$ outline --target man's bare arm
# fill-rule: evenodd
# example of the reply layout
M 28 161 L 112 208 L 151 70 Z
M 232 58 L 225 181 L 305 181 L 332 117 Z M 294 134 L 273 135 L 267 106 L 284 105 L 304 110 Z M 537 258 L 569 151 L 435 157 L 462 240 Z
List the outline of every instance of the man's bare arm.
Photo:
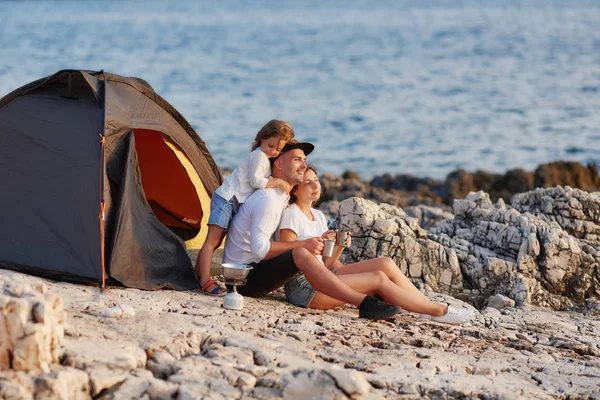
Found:
M 319 237 L 312 238 L 303 240 L 298 240 L 290 242 L 271 242 L 270 248 L 265 257 L 265 259 L 270 259 L 278 256 L 286 252 L 295 248 L 304 247 L 310 252 L 315 255 L 320 254 L 323 248 L 323 240 Z

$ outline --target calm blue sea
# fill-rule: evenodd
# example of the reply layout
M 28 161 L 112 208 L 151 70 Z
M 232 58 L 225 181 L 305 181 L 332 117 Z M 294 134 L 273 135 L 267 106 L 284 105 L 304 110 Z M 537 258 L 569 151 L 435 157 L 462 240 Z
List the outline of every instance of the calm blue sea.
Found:
M 291 121 L 299 139 L 313 141 L 318 149 L 309 157 L 321 172 L 357 171 L 364 178 L 388 172 L 442 178 L 457 167 L 501 172 L 519 167 L 531 170 L 541 163 L 558 159 L 600 162 L 600 1 L 355 1 L 199 1 L 0 1 L 0 96 L 22 85 L 65 68 L 94 69 L 143 78 L 180 111 L 196 129 L 221 167 L 235 167 L 248 151 L 255 132 L 270 118 Z

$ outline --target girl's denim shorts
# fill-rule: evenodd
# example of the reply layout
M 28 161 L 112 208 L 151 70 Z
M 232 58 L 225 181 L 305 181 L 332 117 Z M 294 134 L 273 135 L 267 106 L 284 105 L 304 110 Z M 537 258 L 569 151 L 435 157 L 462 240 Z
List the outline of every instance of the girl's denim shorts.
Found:
M 235 200 L 235 197 L 234 197 L 228 201 L 219 195 L 215 193 L 211 198 L 210 217 L 209 215 L 208 225 L 217 225 L 227 231 L 229 224 L 232 220 L 233 216 L 239 209 L 238 204 Z

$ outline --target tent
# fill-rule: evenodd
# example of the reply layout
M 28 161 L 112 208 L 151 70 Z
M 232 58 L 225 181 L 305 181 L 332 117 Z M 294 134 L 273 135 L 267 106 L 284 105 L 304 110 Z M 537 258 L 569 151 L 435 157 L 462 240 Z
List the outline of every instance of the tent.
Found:
M 222 182 L 221 174 L 205 144 L 181 114 L 161 97 L 143 80 L 108 73 L 78 70 L 64 70 L 26 85 L 0 99 L 0 267 L 56 279 L 105 284 L 111 278 L 129 287 L 151 290 L 163 288 L 188 289 L 198 286 L 186 248 L 199 248 L 205 240 L 211 195 Z

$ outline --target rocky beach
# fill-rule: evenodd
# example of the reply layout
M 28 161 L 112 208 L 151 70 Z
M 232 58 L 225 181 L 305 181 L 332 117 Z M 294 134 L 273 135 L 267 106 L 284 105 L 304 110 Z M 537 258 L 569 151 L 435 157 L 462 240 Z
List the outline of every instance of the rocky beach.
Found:
M 513 170 L 501 175 L 455 171 L 443 182 L 406 176 L 382 176 L 367 182 L 349 172 L 340 177 L 322 175 L 324 194 L 319 208 L 328 214 L 331 226 L 351 230 L 354 245 L 343 254 L 344 262 L 388 256 L 432 299 L 475 311 L 472 321 L 460 327 L 435 323 L 405 311 L 388 320 L 376 322 L 358 319 L 355 307 L 344 306 L 326 312 L 289 306 L 280 290 L 260 299 L 247 298 L 241 312 L 222 309 L 222 299 L 206 297 L 194 291 L 144 291 L 114 286 L 102 293 L 98 287 L 51 281 L 10 271 L 2 271 L 2 319 L 0 326 L 0 397 L 8 399 L 376 399 L 383 398 L 422 399 L 472 398 L 485 399 L 600 399 L 600 188 L 596 166 L 554 162 L 531 172 Z

